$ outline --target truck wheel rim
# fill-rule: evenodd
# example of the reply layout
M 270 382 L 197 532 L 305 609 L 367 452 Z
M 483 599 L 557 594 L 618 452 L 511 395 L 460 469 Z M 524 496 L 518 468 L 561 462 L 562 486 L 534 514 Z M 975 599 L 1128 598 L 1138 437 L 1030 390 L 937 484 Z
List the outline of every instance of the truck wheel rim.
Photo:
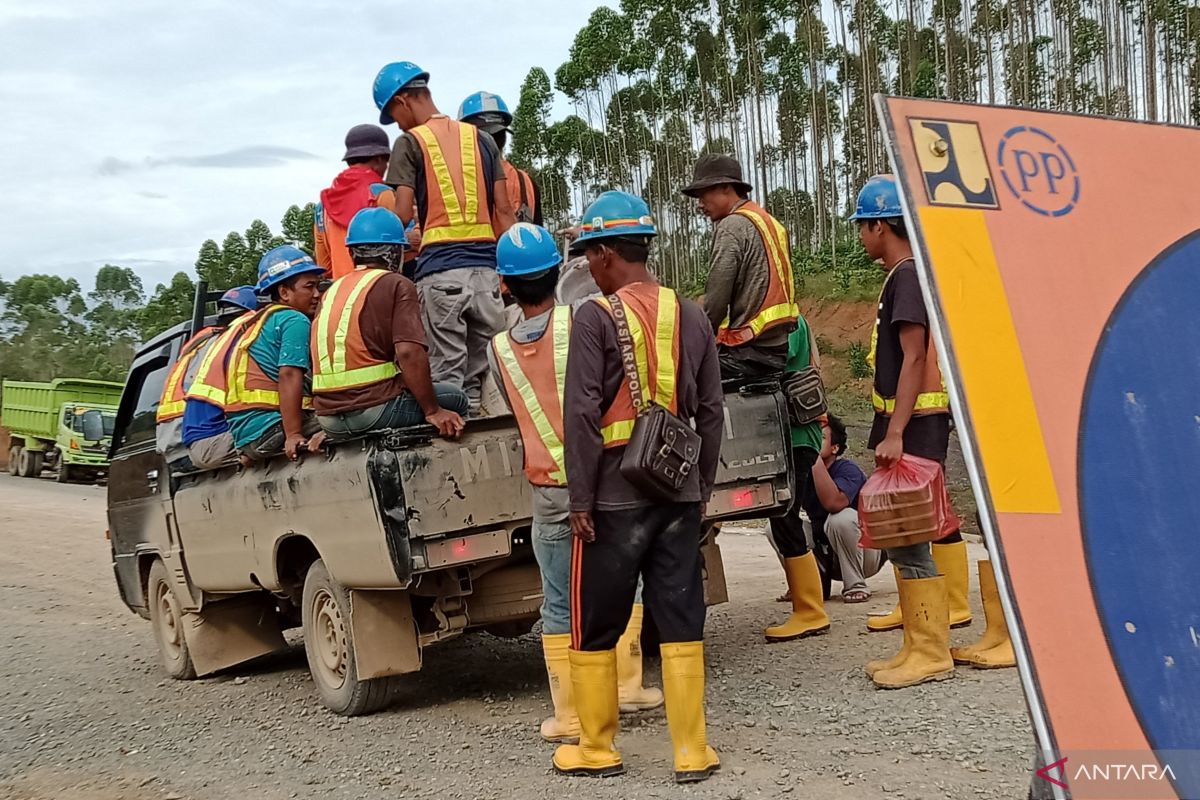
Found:
M 178 619 L 168 586 L 160 584 L 157 592 L 158 614 L 158 628 L 164 650 L 170 659 L 175 660 L 179 659 L 180 643 L 180 634 Z
M 317 660 L 324 682 L 335 689 L 345 682 L 348 657 L 348 650 L 343 619 L 335 599 L 328 591 L 320 590 L 315 595 L 312 602 L 314 626 L 314 639 L 313 644 L 318 656 Z

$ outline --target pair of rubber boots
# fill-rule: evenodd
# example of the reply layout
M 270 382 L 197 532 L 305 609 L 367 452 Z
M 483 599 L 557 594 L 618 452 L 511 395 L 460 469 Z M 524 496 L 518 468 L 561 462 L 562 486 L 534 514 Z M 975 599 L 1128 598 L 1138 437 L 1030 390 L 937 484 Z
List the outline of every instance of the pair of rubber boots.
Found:
M 830 628 L 830 620 L 825 610 L 822 585 L 819 571 L 814 555 L 810 552 L 803 556 L 784 559 L 783 564 L 792 605 L 792 613 L 782 625 L 765 628 L 764 634 L 767 642 L 782 642 L 827 633 Z
M 972 621 L 972 614 L 968 601 L 968 563 L 966 543 L 961 541 L 950 544 L 932 544 L 932 555 L 939 574 L 945 577 L 949 604 L 949 619 L 951 628 L 958 628 L 970 625 Z M 870 632 L 877 632 L 895 630 L 905 625 L 901 605 L 899 601 L 892 611 L 884 615 L 868 616 L 867 627 Z M 899 570 L 894 566 L 897 582 L 901 580 Z
M 598 777 L 616 776 L 625 772 L 621 754 L 613 747 L 619 724 L 618 680 L 617 653 L 612 650 L 588 652 L 569 650 L 571 680 L 580 729 L 579 744 L 563 744 L 556 749 L 553 759 L 554 769 L 562 774 Z M 682 643 L 663 643 L 661 647 L 663 682 L 668 726 L 674 750 L 674 774 L 676 783 L 691 783 L 705 780 L 721 766 L 715 749 L 707 745 L 704 705 L 705 670 L 703 641 Z

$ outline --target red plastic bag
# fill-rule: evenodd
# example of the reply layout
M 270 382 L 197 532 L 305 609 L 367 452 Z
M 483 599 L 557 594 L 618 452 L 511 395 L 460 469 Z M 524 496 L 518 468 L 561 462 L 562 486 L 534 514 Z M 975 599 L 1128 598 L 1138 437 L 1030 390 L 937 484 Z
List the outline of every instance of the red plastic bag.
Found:
M 946 487 L 943 467 L 936 461 L 905 454 L 892 468 L 876 470 L 868 479 L 859 493 L 858 508 L 861 533 L 860 547 L 876 549 L 883 549 L 939 540 L 959 530 L 960 522 L 952 507 Z

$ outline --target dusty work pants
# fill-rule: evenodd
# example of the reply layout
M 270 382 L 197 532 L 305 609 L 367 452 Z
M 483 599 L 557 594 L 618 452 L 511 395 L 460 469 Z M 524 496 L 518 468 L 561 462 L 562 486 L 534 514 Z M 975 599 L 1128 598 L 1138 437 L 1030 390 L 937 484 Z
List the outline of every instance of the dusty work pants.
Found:
M 819 456 L 818 452 L 808 447 L 794 447 L 792 453 L 795 478 L 794 497 L 792 506 L 784 516 L 770 518 L 769 523 L 773 545 L 782 558 L 797 558 L 806 555 L 809 551 L 810 547 L 800 515 L 801 507 L 801 498 L 805 496 L 813 465 Z
M 359 410 L 318 416 L 318 421 L 331 439 L 346 438 L 374 430 L 411 427 L 426 424 L 425 414 L 414 396 L 407 390 L 385 403 Z M 433 387 L 440 407 L 465 415 L 468 407 L 466 397 L 460 388 L 451 384 L 435 383 Z
M 460 386 L 467 394 L 472 412 L 480 407 L 482 381 L 489 368 L 487 348 L 492 337 L 504 328 L 504 307 L 501 297 L 498 277 L 494 268 L 481 266 L 460 268 L 430 274 L 417 283 L 427 340 L 432 378 L 436 382 L 445 382 Z
M 865 579 L 873 576 L 878 573 L 883 563 L 883 552 L 879 550 L 862 548 L 859 544 L 861 536 L 857 510 L 853 508 L 847 508 L 828 516 L 824 524 L 825 535 L 838 559 L 842 581 L 842 592 L 860 591 L 869 592 Z
M 703 594 L 701 543 L 701 511 L 699 503 L 662 503 L 628 510 L 592 512 L 596 537 L 590 544 L 573 537 L 571 580 L 572 649 L 584 651 L 613 650 L 627 625 L 635 599 L 639 574 L 643 581 L 643 600 L 663 643 L 702 641 L 706 609 Z

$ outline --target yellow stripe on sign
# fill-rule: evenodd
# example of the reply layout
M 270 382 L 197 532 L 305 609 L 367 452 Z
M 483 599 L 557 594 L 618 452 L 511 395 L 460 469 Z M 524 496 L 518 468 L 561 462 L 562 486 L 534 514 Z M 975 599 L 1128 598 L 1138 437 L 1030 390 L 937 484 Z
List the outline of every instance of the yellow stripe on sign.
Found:
M 1061 513 L 1060 503 L 1020 346 L 983 211 L 927 207 L 918 210 L 957 364 L 996 512 L 1016 513 Z

